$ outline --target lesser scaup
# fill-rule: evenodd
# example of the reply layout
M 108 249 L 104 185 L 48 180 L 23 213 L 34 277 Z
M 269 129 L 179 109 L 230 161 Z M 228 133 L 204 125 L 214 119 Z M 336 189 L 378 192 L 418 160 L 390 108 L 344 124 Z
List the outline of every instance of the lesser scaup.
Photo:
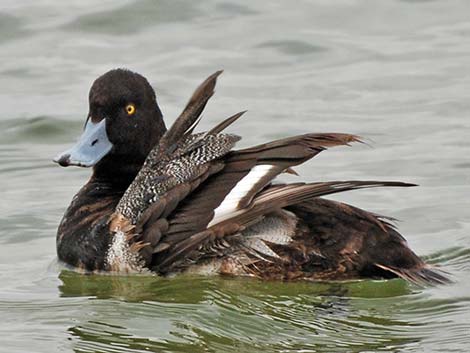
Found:
M 221 72 L 214 73 L 200 85 L 175 123 L 167 130 L 152 87 L 144 77 L 129 70 L 115 69 L 104 74 L 93 83 L 89 96 L 89 111 L 83 134 L 75 146 L 56 157 L 55 161 L 62 166 L 74 165 L 93 168 L 92 176 L 75 197 L 65 213 L 57 233 L 57 249 L 59 260 L 86 271 L 112 271 L 120 273 L 151 271 L 163 275 L 181 272 L 211 273 L 283 280 L 334 280 L 401 277 L 415 283 L 444 283 L 448 281 L 445 275 L 424 262 L 408 247 L 404 238 L 397 232 L 389 219 L 346 204 L 321 198 L 326 195 L 349 190 L 382 186 L 414 186 L 408 183 L 381 181 L 335 181 L 331 182 L 280 184 L 272 182 L 279 173 L 295 173 L 292 167 L 308 160 L 327 148 L 359 141 L 358 136 L 337 133 L 309 134 L 291 137 L 240 150 L 232 149 L 240 137 L 221 132 L 244 113 L 234 115 L 205 133 L 193 133 L 207 102 L 213 94 L 216 81 Z

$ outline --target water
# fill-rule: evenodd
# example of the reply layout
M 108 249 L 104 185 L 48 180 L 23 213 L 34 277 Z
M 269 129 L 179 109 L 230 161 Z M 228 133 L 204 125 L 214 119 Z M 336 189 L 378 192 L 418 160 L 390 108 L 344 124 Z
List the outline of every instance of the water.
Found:
M 155 351 L 182 352 L 466 352 L 470 351 L 470 200 L 470 117 L 470 41 L 469 1 L 262 1 L 100 1 L 29 1 L 3 0 L 0 6 L 0 185 L 0 352 L 132 352 Z M 453 275 L 454 285 L 424 289 L 413 287 L 400 280 L 321 284 L 264 282 L 242 279 L 185 277 L 163 279 L 147 276 L 121 277 L 79 275 L 62 269 L 55 263 L 55 231 L 67 204 L 89 175 L 89 170 L 60 168 L 50 162 L 55 154 L 71 144 L 78 135 L 87 112 L 87 93 L 92 80 L 109 69 L 124 66 L 144 74 L 156 88 L 159 101 L 169 123 L 178 113 L 197 84 L 216 69 L 225 69 L 201 126 L 206 128 L 239 110 L 250 110 L 231 130 L 244 136 L 242 146 L 307 131 L 331 131 L 355 133 L 364 136 L 369 144 L 329 150 L 298 170 L 305 180 L 390 179 L 419 183 L 420 188 L 367 190 L 335 195 L 336 199 L 400 219 L 399 227 L 414 250 Z

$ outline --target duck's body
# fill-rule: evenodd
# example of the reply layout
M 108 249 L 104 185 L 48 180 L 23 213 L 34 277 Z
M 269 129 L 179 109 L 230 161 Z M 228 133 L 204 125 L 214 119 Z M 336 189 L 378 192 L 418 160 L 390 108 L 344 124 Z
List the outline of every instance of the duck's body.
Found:
M 94 165 L 94 172 L 90 180 L 77 194 L 65 214 L 58 231 L 57 246 L 59 259 L 70 265 L 89 271 L 141 272 L 150 270 L 163 275 L 178 272 L 190 272 L 248 276 L 270 279 L 340 280 L 362 278 L 390 278 L 399 276 L 414 282 L 442 283 L 447 279 L 431 268 L 409 249 L 404 239 L 384 218 L 345 204 L 318 198 L 323 195 L 360 188 L 382 186 L 412 186 L 401 182 L 355 181 L 319 183 L 272 184 L 272 180 L 282 172 L 294 172 L 290 167 L 303 163 L 326 148 L 358 141 L 356 136 L 345 134 L 308 134 L 284 139 L 242 150 L 232 150 L 239 137 L 221 132 L 242 115 L 238 113 L 204 134 L 192 134 L 203 108 L 212 95 L 218 73 L 211 76 L 198 88 L 183 112 L 170 129 L 166 130 L 151 87 L 142 76 L 123 70 L 113 70 L 96 80 L 90 92 L 90 113 L 83 139 L 79 143 L 79 150 L 73 149 L 56 158 L 59 165 Z

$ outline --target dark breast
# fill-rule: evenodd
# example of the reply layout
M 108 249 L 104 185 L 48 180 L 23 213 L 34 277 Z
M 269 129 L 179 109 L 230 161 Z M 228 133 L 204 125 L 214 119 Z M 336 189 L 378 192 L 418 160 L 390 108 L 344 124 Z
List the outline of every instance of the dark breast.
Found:
M 109 217 L 113 212 L 119 200 L 124 192 L 115 190 L 108 185 L 91 180 L 79 191 L 66 211 L 58 229 L 57 238 L 57 251 L 59 259 L 69 265 L 89 271 L 100 270 L 104 269 L 104 263 L 107 251 L 111 238 L 107 224 Z

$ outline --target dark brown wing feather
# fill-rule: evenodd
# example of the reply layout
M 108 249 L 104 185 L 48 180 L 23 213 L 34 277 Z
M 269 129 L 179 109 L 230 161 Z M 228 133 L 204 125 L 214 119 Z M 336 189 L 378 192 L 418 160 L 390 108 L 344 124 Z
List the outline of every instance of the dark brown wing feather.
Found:
M 221 69 L 210 76 L 196 89 L 180 116 L 177 118 L 172 126 L 161 139 L 160 144 L 168 148 L 178 141 L 183 136 L 191 133 L 198 124 L 201 114 L 207 103 L 214 93 L 214 89 L 216 84 L 217 78 L 223 71 Z
M 248 157 L 253 154 L 259 155 L 259 158 L 270 159 L 282 158 L 284 155 L 279 155 L 277 148 L 281 148 L 289 146 L 288 155 L 291 158 L 297 158 L 305 160 L 305 148 L 310 149 L 318 153 L 326 148 L 342 145 L 348 145 L 352 142 L 362 142 L 359 136 L 341 133 L 311 133 L 282 139 L 253 147 L 236 151 Z
M 242 111 L 226 119 L 220 123 L 218 124 L 206 133 L 207 135 L 212 134 L 217 134 L 221 132 L 236 121 L 237 120 L 244 114 L 246 113 L 246 111 Z
M 146 244 L 140 251 L 141 256 L 147 265 L 151 263 L 154 252 L 162 251 L 167 246 L 164 244 L 160 244 L 161 236 L 168 231 L 169 225 L 167 218 L 175 209 L 179 204 L 183 200 L 211 175 L 221 170 L 223 164 L 215 162 L 206 166 L 206 171 L 196 178 L 187 183 L 181 184 L 176 186 L 148 208 L 139 220 L 133 232 L 135 235 L 131 242 Z
M 316 183 L 309 184 L 301 183 L 273 186 L 268 188 L 255 197 L 250 205 L 238 211 L 233 213 L 232 217 L 201 231 L 192 233 L 183 239 L 179 237 L 172 237 L 163 239 L 169 245 L 166 251 L 158 255 L 154 260 L 154 268 L 157 272 L 164 273 L 178 268 L 185 259 L 189 259 L 194 260 L 200 248 L 204 247 L 207 248 L 208 243 L 214 242 L 218 239 L 236 234 L 242 231 L 247 227 L 260 219 L 264 215 L 288 206 L 303 202 L 309 199 L 321 196 L 350 190 L 375 187 L 390 186 L 406 187 L 415 185 L 398 182 L 363 181 L 342 181 L 338 182 Z M 171 224 L 169 231 L 171 231 Z
M 212 176 L 204 183 L 203 187 L 195 191 L 188 200 L 184 200 L 169 220 L 170 226 L 163 240 L 168 243 L 175 244 L 198 232 L 203 231 L 211 221 L 214 215 L 214 211 L 234 187 L 257 165 L 273 165 L 272 169 L 262 177 L 240 201 L 237 207 L 241 209 L 249 205 L 254 196 L 258 193 L 278 175 L 289 168 L 304 162 L 313 157 L 328 147 L 346 145 L 351 142 L 360 141 L 357 136 L 345 134 L 331 133 L 327 134 L 308 134 L 292 137 L 229 153 L 223 160 L 225 166 L 222 171 Z

